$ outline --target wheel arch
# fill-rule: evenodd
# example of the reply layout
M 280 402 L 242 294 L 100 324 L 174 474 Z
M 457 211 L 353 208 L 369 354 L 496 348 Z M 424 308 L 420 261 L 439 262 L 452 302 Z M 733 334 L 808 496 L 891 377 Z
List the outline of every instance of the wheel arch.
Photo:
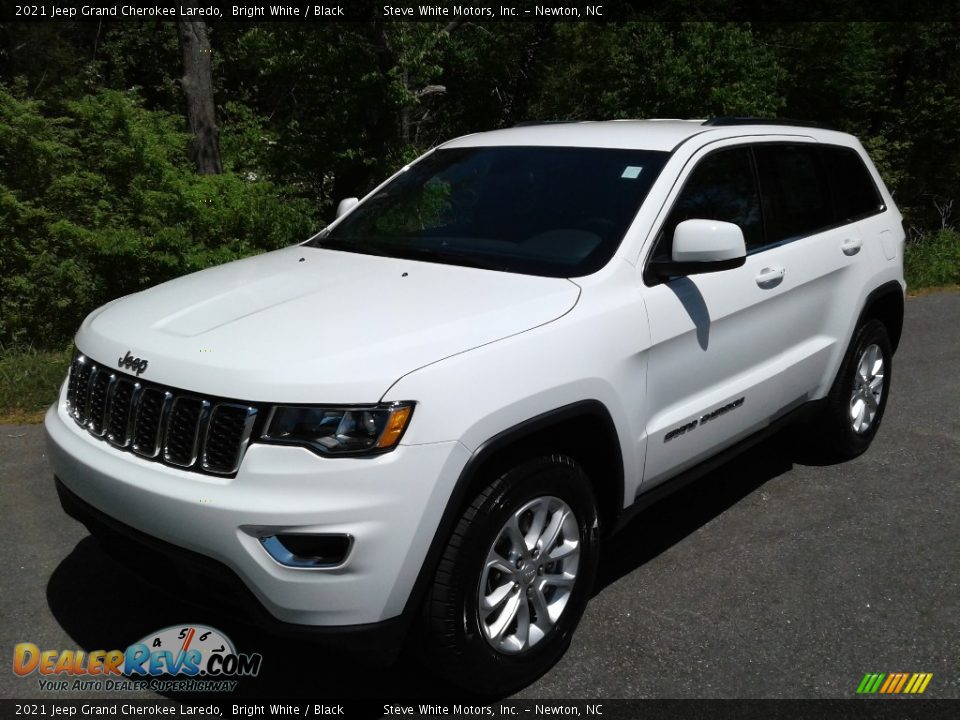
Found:
M 904 291 L 900 283 L 896 281 L 890 281 L 878 287 L 869 293 L 866 298 L 855 328 L 861 327 L 863 323 L 875 318 L 881 321 L 887 329 L 890 340 L 892 352 L 896 352 L 902 334 L 904 314 Z
M 404 615 L 412 621 L 421 605 L 444 548 L 462 512 L 473 495 L 492 474 L 506 469 L 516 463 L 539 453 L 552 452 L 567 455 L 581 465 L 591 481 L 597 500 L 602 529 L 609 531 L 615 527 L 617 518 L 623 509 L 624 473 L 621 447 L 613 420 L 606 406 L 598 400 L 584 400 L 551 410 L 522 422 L 498 433 L 480 445 L 467 462 L 456 481 L 404 609 Z

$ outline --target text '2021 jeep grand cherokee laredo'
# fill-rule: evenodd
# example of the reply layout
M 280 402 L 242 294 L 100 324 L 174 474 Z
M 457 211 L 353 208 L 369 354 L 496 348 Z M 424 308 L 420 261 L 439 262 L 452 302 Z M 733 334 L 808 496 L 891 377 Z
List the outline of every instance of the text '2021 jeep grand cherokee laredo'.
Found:
M 479 689 L 497 690 L 528 682 L 561 657 L 590 595 L 601 539 L 652 498 L 795 416 L 799 408 L 816 412 L 822 450 L 846 459 L 866 450 L 883 416 L 903 313 L 902 217 L 860 144 L 851 136 L 827 130 L 752 121 L 715 121 L 629 121 L 536 125 L 471 135 L 443 144 L 400 171 L 358 203 L 344 202 L 334 224 L 301 245 L 202 271 L 110 303 L 89 315 L 75 337 L 78 352 L 58 401 L 46 416 L 50 455 L 64 507 L 102 537 L 212 562 L 241 580 L 274 622 L 296 629 L 321 629 L 347 637 L 379 637 L 391 652 L 408 636 L 439 671 Z

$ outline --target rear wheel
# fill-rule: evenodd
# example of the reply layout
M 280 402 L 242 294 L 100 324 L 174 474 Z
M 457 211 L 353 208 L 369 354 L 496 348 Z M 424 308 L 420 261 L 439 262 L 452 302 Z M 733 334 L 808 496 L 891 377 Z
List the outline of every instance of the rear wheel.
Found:
M 521 463 L 496 478 L 476 496 L 461 517 L 439 564 L 422 617 L 420 638 L 423 655 L 436 672 L 469 689 L 492 693 L 506 692 L 533 681 L 551 667 L 565 652 L 592 589 L 598 554 L 596 503 L 587 477 L 573 460 L 556 454 Z
M 868 448 L 879 428 L 883 417 L 890 386 L 892 370 L 892 350 L 886 327 L 880 320 L 872 319 L 861 325 L 857 331 L 828 396 L 826 406 L 815 427 L 817 450 L 829 460 L 843 461 L 858 456 Z

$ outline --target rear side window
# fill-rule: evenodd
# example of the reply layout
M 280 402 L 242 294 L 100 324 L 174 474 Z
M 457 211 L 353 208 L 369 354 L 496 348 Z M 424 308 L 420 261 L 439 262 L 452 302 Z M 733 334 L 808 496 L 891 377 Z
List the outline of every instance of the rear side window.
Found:
M 858 153 L 853 149 L 841 147 L 821 146 L 818 151 L 827 179 L 834 208 L 834 223 L 843 224 L 883 211 L 885 207 L 882 199 L 870 174 Z
M 671 258 L 673 234 L 678 224 L 689 219 L 717 220 L 734 223 L 741 228 L 748 249 L 761 245 L 763 241 L 762 217 L 749 148 L 739 147 L 714 152 L 699 163 L 690 174 L 661 231 L 654 257 L 661 261 Z
M 814 145 L 758 145 L 754 148 L 763 199 L 764 217 L 768 243 L 774 243 L 803 235 L 807 235 L 835 224 L 833 203 L 821 175 L 818 148 Z

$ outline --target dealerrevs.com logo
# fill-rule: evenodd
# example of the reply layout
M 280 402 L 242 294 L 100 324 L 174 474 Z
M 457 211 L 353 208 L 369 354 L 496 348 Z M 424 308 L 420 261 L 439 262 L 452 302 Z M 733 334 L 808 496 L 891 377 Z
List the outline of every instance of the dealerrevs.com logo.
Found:
M 14 649 L 13 668 L 15 674 L 22 677 L 38 674 L 39 689 L 49 691 L 83 690 L 94 691 L 126 691 L 135 690 L 205 692 L 227 692 L 235 690 L 239 678 L 256 676 L 260 672 L 262 657 L 259 653 L 247 654 L 237 652 L 231 640 L 219 630 L 201 625 L 170 626 L 147 636 L 123 650 L 42 650 L 34 643 L 26 642 L 17 644 Z

